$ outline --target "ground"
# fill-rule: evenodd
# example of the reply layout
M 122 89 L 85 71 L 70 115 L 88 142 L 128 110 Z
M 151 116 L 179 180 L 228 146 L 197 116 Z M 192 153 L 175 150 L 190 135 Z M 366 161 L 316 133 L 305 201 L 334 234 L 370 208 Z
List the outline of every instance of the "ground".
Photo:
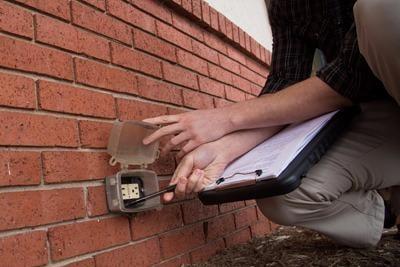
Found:
M 382 239 L 376 248 L 362 249 L 355 249 L 337 245 L 330 240 L 314 232 L 294 227 L 281 227 L 273 234 L 265 237 L 252 240 L 250 243 L 238 246 L 222 251 L 207 262 L 196 266 L 203 267 L 216 266 L 220 267 L 227 266 L 231 267 L 238 266 L 324 266 L 332 267 L 337 266 L 400 266 L 400 239 L 395 230 L 387 231 L 383 235 Z

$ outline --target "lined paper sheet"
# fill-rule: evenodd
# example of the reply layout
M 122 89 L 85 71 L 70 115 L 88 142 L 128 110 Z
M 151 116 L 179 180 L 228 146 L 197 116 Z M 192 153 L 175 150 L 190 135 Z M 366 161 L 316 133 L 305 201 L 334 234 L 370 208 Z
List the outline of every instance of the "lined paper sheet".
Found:
M 290 125 L 234 161 L 229 165 L 222 175 L 222 177 L 229 177 L 219 184 L 213 183 L 207 186 L 204 190 L 212 190 L 221 187 L 225 187 L 243 183 L 243 182 L 258 179 L 256 180 L 272 179 L 278 177 L 286 168 L 290 163 L 338 111 L 335 111 L 316 118 L 303 122 Z M 262 170 L 262 174 L 258 176 L 253 172 L 258 169 Z M 247 173 L 245 174 L 238 174 L 240 173 Z

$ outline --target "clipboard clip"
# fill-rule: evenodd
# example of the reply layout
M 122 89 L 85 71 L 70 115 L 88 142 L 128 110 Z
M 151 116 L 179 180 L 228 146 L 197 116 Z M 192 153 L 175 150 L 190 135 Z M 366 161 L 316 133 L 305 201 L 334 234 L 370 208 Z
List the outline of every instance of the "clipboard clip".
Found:
M 262 169 L 258 169 L 256 170 L 251 172 L 247 172 L 243 173 L 241 172 L 235 173 L 230 176 L 224 177 L 220 177 L 222 178 L 217 179 L 215 183 L 218 185 L 225 181 L 225 180 L 233 177 L 237 175 L 242 175 L 251 174 L 255 173 L 257 177 L 261 176 L 263 172 Z

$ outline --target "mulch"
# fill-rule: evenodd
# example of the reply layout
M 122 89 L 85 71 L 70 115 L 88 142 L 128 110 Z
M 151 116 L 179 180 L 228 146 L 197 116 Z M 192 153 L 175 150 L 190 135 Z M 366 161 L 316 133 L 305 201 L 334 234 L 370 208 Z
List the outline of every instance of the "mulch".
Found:
M 324 266 L 330 267 L 341 266 L 400 266 L 400 239 L 397 234 L 397 230 L 386 231 L 383 236 L 377 247 L 373 248 L 356 249 L 343 246 L 337 244 L 325 237 L 315 232 L 295 227 L 281 227 L 272 234 L 263 238 L 254 239 L 247 244 L 235 246 L 220 252 L 208 261 L 204 263 L 192 266 L 205 267 L 215 266 L 222 267 L 227 266 L 231 267 L 238 266 Z

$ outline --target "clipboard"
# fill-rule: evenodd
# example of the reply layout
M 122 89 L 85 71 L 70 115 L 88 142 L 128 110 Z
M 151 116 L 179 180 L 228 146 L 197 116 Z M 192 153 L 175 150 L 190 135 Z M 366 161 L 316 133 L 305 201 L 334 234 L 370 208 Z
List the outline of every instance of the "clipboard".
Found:
M 360 106 L 353 106 L 341 110 L 336 113 L 290 163 L 282 173 L 276 178 L 261 180 L 254 179 L 254 182 L 250 182 L 237 186 L 204 191 L 199 192 L 198 197 L 204 205 L 210 205 L 238 201 L 263 198 L 286 194 L 294 190 L 300 185 L 302 177 L 304 177 L 309 169 L 318 162 L 329 148 L 335 141 L 345 130 L 354 118 L 360 111 Z M 254 170 L 254 175 L 257 175 L 258 170 Z

